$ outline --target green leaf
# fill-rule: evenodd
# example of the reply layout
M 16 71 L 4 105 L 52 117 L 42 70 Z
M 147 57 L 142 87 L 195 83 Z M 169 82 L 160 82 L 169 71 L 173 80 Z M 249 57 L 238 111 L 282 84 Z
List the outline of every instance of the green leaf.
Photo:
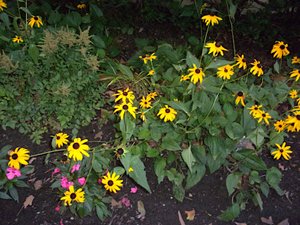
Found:
M 265 137 L 266 135 L 264 131 L 261 127 L 257 127 L 253 132 L 249 134 L 247 138 L 249 138 L 257 148 L 261 147 L 264 142 Z
M 164 158 L 159 158 L 155 160 L 154 165 L 154 171 L 156 175 L 158 180 L 158 184 L 160 184 L 163 180 L 165 176 L 166 159 Z
M 103 16 L 103 13 L 101 9 L 95 4 L 92 4 L 91 2 L 90 7 L 90 11 L 92 15 L 94 15 L 99 18 Z
M 123 139 L 127 141 L 129 141 L 134 132 L 135 128 L 136 125 L 134 121 L 132 121 L 131 116 L 130 114 L 129 116 L 127 111 L 124 116 L 123 120 L 120 121 L 120 128 L 122 135 Z
M 26 8 L 24 7 L 19 7 L 19 10 L 21 10 L 27 14 L 31 16 L 32 16 L 32 13 L 28 10 L 27 6 Z
M 2 147 L 0 151 L 0 155 L 1 159 L 2 157 L 7 155 L 9 150 L 13 149 L 12 148 L 12 146 L 10 145 L 6 145 Z
M 190 145 L 187 149 L 183 149 L 182 153 L 181 151 L 181 155 L 183 159 L 183 160 L 186 164 L 188 167 L 191 173 L 193 172 L 193 165 L 195 164 L 196 160 L 191 150 L 191 146 Z
M 16 180 L 14 183 L 15 186 L 20 187 L 24 187 L 29 188 L 29 184 L 28 186 L 23 180 Z
M 227 222 L 231 221 L 237 217 L 239 216 L 240 212 L 240 208 L 238 203 L 234 203 L 231 207 L 227 208 L 220 216 L 218 216 L 219 219 L 223 221 L 227 221 Z
M 61 21 L 62 17 L 62 16 L 59 12 L 52 10 L 49 15 L 48 22 L 49 24 L 53 25 L 57 24 Z
M 267 168 L 267 167 L 263 160 L 257 156 L 253 150 L 243 149 L 239 151 L 232 154 L 234 155 L 232 155 L 237 161 L 238 159 L 239 163 L 251 169 L 258 170 L 266 170 Z
M 260 189 L 266 198 L 267 196 L 268 198 L 269 190 L 270 190 L 269 186 L 267 182 L 262 182 L 260 185 Z
M 72 12 L 64 16 L 64 20 L 63 20 L 65 24 L 76 28 L 80 26 L 82 20 L 81 17 L 80 13 L 76 12 Z
M 29 55 L 32 59 L 34 62 L 34 63 L 38 63 L 39 55 L 39 50 L 35 44 L 30 44 L 28 50 Z
M 237 188 L 239 181 L 240 183 L 241 177 L 239 174 L 231 174 L 227 176 L 226 181 L 226 185 L 229 196 L 230 195 L 234 192 L 235 188 Z
M 169 101 L 171 102 L 166 102 L 166 104 L 167 104 L 174 108 L 175 109 L 176 109 L 180 110 L 184 112 L 189 116 L 190 116 L 190 108 L 191 102 L 179 102 Z
M 284 137 L 287 135 L 283 132 L 281 132 L 279 133 L 275 131 L 271 131 L 270 136 L 270 140 L 269 144 L 272 145 L 278 144 L 279 143 L 283 143 L 284 141 Z
M 19 196 L 16 188 L 14 187 L 10 187 L 8 190 L 10 195 L 12 198 L 13 199 L 18 202 L 19 202 Z
M 271 187 L 276 190 L 276 192 L 280 195 L 284 194 L 283 193 L 283 191 L 279 188 L 279 184 L 282 178 L 282 174 L 279 169 L 278 169 L 275 167 L 271 167 L 271 168 L 267 170 L 266 176 L 266 180 L 270 186 Z
M 204 175 L 205 175 L 206 169 L 205 165 L 201 164 L 195 164 L 193 168 L 193 173 L 192 173 L 189 171 L 188 170 L 186 181 L 185 189 L 189 189 L 193 187 L 195 185 L 200 182 Z
M 93 160 L 92 163 L 92 167 L 95 172 L 100 173 L 102 172 L 102 167 L 99 161 L 95 160 Z
M 97 205 L 96 206 L 96 213 L 98 218 L 102 221 L 104 221 L 105 217 L 102 209 Z
M 122 175 L 126 172 L 124 168 L 119 166 L 118 167 L 114 167 L 113 172 L 114 172 L 118 175 Z
M 7 14 L 2 12 L 0 15 L 0 19 L 4 22 L 2 23 L 7 27 L 5 28 L 9 28 L 10 24 L 9 18 Z
M 259 193 L 260 192 L 253 191 L 252 195 L 253 193 L 253 201 L 257 206 L 257 203 L 262 211 L 263 209 L 263 202 L 261 197 Z
M 216 69 L 222 66 L 226 66 L 225 65 L 234 63 L 234 61 L 231 61 L 219 59 L 214 59 L 205 69 L 205 70 L 210 69 Z
M 190 51 L 187 51 L 186 60 L 187 65 L 191 68 L 193 67 L 193 63 L 194 64 L 198 67 L 200 67 L 200 63 L 199 59 L 194 56 Z
M 133 79 L 133 73 L 129 67 L 122 64 L 118 64 L 118 68 L 122 74 L 126 75 L 131 79 Z
M 182 185 L 177 185 L 173 184 L 173 193 L 175 198 L 180 202 L 182 202 L 184 200 L 185 192 L 184 187 L 183 189 Z
M 227 0 L 229 5 L 229 17 L 234 20 L 235 18 L 235 16 L 237 8 L 237 4 L 233 4 L 232 1 L 233 0 Z
M 0 192 L 0 199 L 11 199 L 11 198 L 8 194 L 4 192 Z
M 279 61 L 276 61 L 273 67 L 275 72 L 279 74 L 280 72 L 280 66 L 278 62 Z
M 129 153 L 128 152 L 125 156 L 120 159 L 122 164 L 127 172 L 129 168 L 132 167 L 133 171 L 128 173 L 129 177 L 130 177 L 138 184 L 145 189 L 150 193 L 152 193 L 151 192 L 146 176 L 145 167 L 138 155 L 132 155 Z
M 164 138 L 163 136 L 161 147 L 163 149 L 173 151 L 181 150 L 181 148 L 179 144 L 176 142 L 178 141 L 176 137 L 174 135 L 173 137 L 169 136 L 165 136 Z
M 104 49 L 106 47 L 105 43 L 101 37 L 97 35 L 93 35 L 92 37 L 93 43 L 95 46 L 101 49 Z

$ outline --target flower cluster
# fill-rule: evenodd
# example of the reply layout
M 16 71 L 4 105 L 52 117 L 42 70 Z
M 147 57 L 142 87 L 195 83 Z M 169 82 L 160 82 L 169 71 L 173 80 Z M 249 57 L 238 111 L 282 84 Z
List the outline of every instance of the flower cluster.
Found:
M 18 147 L 13 150 L 10 150 L 8 153 L 9 156 L 8 167 L 6 170 L 6 176 L 8 180 L 11 180 L 15 178 L 16 177 L 20 177 L 21 175 L 21 170 L 20 172 L 21 165 L 28 165 L 28 161 L 30 157 L 28 149 L 20 147 Z

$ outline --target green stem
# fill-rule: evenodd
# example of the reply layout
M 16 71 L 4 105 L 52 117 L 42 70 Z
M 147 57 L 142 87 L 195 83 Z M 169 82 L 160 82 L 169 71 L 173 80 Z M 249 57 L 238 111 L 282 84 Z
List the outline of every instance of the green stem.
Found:
M 94 158 L 94 150 L 92 150 L 92 155 L 90 167 L 88 173 L 86 177 L 86 180 L 83 186 L 82 187 L 83 189 L 84 187 L 87 183 L 88 180 L 93 166 Z
M 36 157 L 44 155 L 51 153 L 53 153 L 62 152 L 66 150 L 67 149 L 55 149 L 57 150 L 53 150 L 40 153 L 31 155 L 30 158 Z
M 231 30 L 232 41 L 233 49 L 233 56 L 237 55 L 236 54 L 236 48 L 235 43 L 234 30 L 232 20 L 230 16 L 229 11 L 228 1 L 226 0 L 226 4 L 228 16 L 230 24 Z
M 202 59 L 204 55 L 205 54 L 203 54 L 205 46 L 206 41 L 208 34 L 208 33 L 210 26 L 208 26 L 204 37 L 202 49 L 200 60 L 200 68 L 201 66 Z

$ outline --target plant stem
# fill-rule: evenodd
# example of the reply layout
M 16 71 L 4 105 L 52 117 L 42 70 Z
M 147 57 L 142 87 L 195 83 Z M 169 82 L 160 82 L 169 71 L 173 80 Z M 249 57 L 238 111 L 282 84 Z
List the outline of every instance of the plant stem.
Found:
M 229 12 L 228 0 L 226 0 L 226 4 L 228 16 L 230 24 L 231 30 L 232 41 L 233 49 L 233 56 L 237 55 L 236 54 L 236 48 L 235 43 L 234 30 L 232 20 L 230 15 Z
M 66 150 L 67 149 L 57 149 L 49 151 L 36 154 L 31 155 L 30 158 L 35 157 L 41 156 L 44 155 L 51 153 L 53 153 L 62 152 Z
M 205 45 L 208 34 L 208 33 L 210 26 L 208 26 L 204 37 L 202 49 L 201 53 L 200 62 L 200 68 L 201 66 L 202 59 L 204 54 L 203 53 L 205 46 L 204 48 Z

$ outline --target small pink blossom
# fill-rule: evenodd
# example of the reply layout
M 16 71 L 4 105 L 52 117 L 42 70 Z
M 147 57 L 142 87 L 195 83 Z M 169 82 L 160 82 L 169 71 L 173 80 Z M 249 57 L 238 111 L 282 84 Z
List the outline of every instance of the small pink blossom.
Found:
M 63 223 L 63 219 L 60 220 L 60 225 L 65 225 Z
M 80 164 L 76 164 L 72 166 L 71 173 L 75 173 L 74 172 L 79 170 L 80 168 Z
M 58 205 L 55 207 L 55 211 L 58 212 L 60 211 L 60 205 Z
M 101 185 L 102 183 L 102 179 L 100 177 L 97 182 L 99 182 L 97 183 Z
M 132 187 L 130 191 L 130 193 L 135 193 L 139 190 L 138 189 L 135 185 L 135 187 Z
M 84 185 L 86 181 L 85 177 L 80 177 L 82 178 L 78 178 L 78 182 L 82 187 Z
M 61 181 L 61 186 L 66 189 L 68 190 L 70 186 L 74 185 L 74 183 L 70 181 L 68 181 L 67 177 L 62 176 Z
M 56 174 L 61 172 L 62 171 L 58 168 L 55 168 L 53 172 L 52 171 L 52 176 Z
M 16 177 L 20 177 L 21 175 L 21 174 L 20 170 L 16 169 L 12 167 L 8 167 L 6 170 L 6 176 L 8 180 L 11 180 L 15 178 Z
M 131 202 L 130 201 L 127 197 L 123 197 L 121 200 L 121 202 L 124 206 L 129 207 L 131 206 Z

